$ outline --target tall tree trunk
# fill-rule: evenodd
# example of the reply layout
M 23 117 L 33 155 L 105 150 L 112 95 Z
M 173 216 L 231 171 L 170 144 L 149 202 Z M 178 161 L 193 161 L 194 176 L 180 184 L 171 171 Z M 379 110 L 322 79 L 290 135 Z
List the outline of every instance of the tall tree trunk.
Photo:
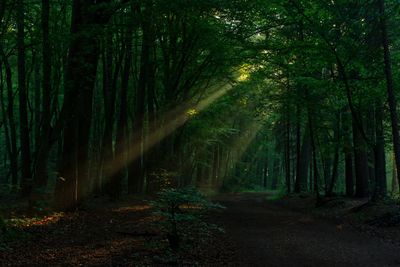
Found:
M 42 117 L 41 110 L 41 79 L 42 79 L 40 71 L 39 57 L 37 52 L 35 51 L 32 55 L 32 63 L 34 70 L 34 107 L 32 111 L 34 117 L 33 130 L 34 136 L 33 134 L 34 146 L 35 147 L 34 151 L 38 151 L 40 149 L 41 123 L 41 115 Z M 34 179 L 35 181 L 35 172 L 33 172 Z M 33 162 L 33 166 L 35 166 L 35 162 Z M 35 157 L 34 160 L 36 159 Z
M 353 120 L 353 133 L 354 155 L 355 164 L 356 182 L 356 190 L 355 195 L 360 198 L 369 197 L 368 186 L 369 176 L 368 159 L 367 146 L 362 136 L 358 127 Z
M 2 47 L 0 43 L 0 55 L 5 68 L 5 74 L 7 93 L 7 101 L 8 99 L 7 111 L 5 110 L 5 106 L 3 103 L 3 112 L 7 112 L 6 116 L 8 123 L 10 131 L 9 141 L 10 145 L 9 154 L 11 169 L 11 183 L 14 191 L 18 185 L 18 157 L 17 138 L 17 134 L 16 125 L 14 117 L 14 96 L 12 80 L 12 70 L 8 60 Z
M 316 204 L 318 205 L 321 201 L 319 189 L 319 175 L 317 159 L 316 144 L 315 139 L 316 137 L 314 133 L 314 129 L 312 117 L 312 113 L 314 115 L 313 108 L 309 108 L 308 115 L 308 122 L 310 134 L 312 153 L 313 162 L 312 160 L 313 168 L 313 175 L 314 173 L 313 180 L 313 184 L 314 188 L 313 188 L 316 195 Z
M 377 128 L 375 117 L 375 110 L 374 105 L 370 105 L 368 108 L 367 114 L 366 118 L 367 118 L 368 123 L 365 128 L 366 128 L 366 132 L 368 136 L 371 140 L 371 144 L 368 148 L 367 152 L 368 160 L 368 172 L 369 170 L 368 177 L 368 190 L 369 194 L 373 195 L 374 191 L 375 179 L 376 181 L 375 174 L 376 173 L 375 166 L 375 161 L 376 133 L 376 126 Z
M 27 96 L 26 80 L 25 59 L 25 29 L 24 0 L 17 0 L 16 13 L 17 11 L 17 43 L 18 59 L 17 57 L 18 65 L 18 77 L 19 99 L 20 132 L 21 160 L 21 180 L 22 196 L 25 197 L 29 195 L 32 187 L 31 162 L 30 145 L 29 128 L 27 104 L 28 99 Z
M 330 193 L 328 193 L 331 182 L 331 172 L 333 164 L 332 157 L 331 153 L 329 153 L 330 151 L 329 150 L 321 153 L 320 156 L 322 164 L 323 175 L 324 187 L 325 194 L 327 195 Z M 328 142 L 328 140 L 326 134 L 323 138 L 324 138 L 324 141 L 322 142 L 326 143 Z
M 270 160 L 268 145 L 265 152 L 265 156 L 263 160 L 263 164 L 262 169 L 263 167 L 262 177 L 263 177 L 262 181 L 262 185 L 264 189 L 267 189 L 268 184 L 269 172 L 269 158 Z
M 305 192 L 308 190 L 307 184 L 308 180 L 308 174 L 312 151 L 311 150 L 311 141 L 309 127 L 308 122 L 303 136 L 303 139 L 301 147 L 298 172 L 295 187 L 295 191 L 296 193 Z
M 8 161 L 7 157 L 10 157 L 12 154 L 11 146 L 9 129 L 9 125 L 7 115 L 5 99 L 4 94 L 4 82 L 3 67 L 3 63 L 4 62 L 0 61 L 0 102 L 1 112 L 4 130 L 4 136 L 5 144 L 7 152 L 5 155 L 4 162 L 4 169 L 8 168 L 7 167 L 7 161 Z M 8 178 L 7 181 L 8 183 Z
M 278 188 L 278 183 L 280 175 L 280 161 L 277 155 L 276 154 L 274 159 L 273 166 L 273 171 L 271 185 L 271 190 L 277 190 Z
M 381 20 L 382 45 L 384 52 L 384 59 L 386 82 L 387 85 L 388 99 L 392 129 L 393 144 L 395 156 L 396 166 L 398 170 L 400 167 L 400 138 L 398 121 L 397 106 L 397 102 L 394 90 L 394 82 L 393 78 L 392 69 L 391 54 L 389 45 L 390 43 L 388 35 L 386 16 L 385 5 L 385 0 L 378 0 L 379 6 L 379 12 Z M 397 172 L 397 177 L 400 184 L 400 172 Z
M 287 193 L 290 194 L 291 192 L 291 164 L 290 159 L 291 157 L 290 152 L 291 154 L 290 145 L 290 133 L 291 127 L 290 123 L 289 118 L 287 118 L 285 130 L 285 178 L 287 190 Z
M 105 122 L 102 140 L 101 156 L 102 158 L 102 171 L 105 188 L 110 197 L 114 198 L 118 196 L 118 189 L 113 187 L 113 185 L 112 163 L 114 159 L 113 138 L 115 118 L 116 87 L 117 78 L 119 74 L 122 58 L 122 54 L 119 61 L 114 64 L 113 55 L 113 44 L 112 42 L 113 34 L 110 29 L 106 29 L 106 35 L 104 43 L 104 49 L 102 58 L 103 62 L 102 66 L 103 68 L 103 88 L 104 110 Z M 115 72 L 113 72 L 113 66 L 115 66 Z
M 140 151 L 131 151 L 128 153 L 133 153 L 133 162 L 130 163 L 128 173 L 128 190 L 129 194 L 141 193 L 143 190 L 144 181 L 143 156 L 143 131 L 145 116 L 145 103 L 147 76 L 148 72 L 149 56 L 149 46 L 147 38 L 147 31 L 145 26 L 143 30 L 144 32 L 143 41 L 141 55 L 141 63 L 139 79 L 136 96 L 136 105 L 134 117 L 133 122 L 133 136 L 131 139 L 131 143 L 130 147 L 135 147 Z
M 48 0 L 42 0 L 42 38 L 43 42 L 42 51 L 42 56 L 43 60 L 42 67 L 42 104 L 41 111 L 42 117 L 41 124 L 41 134 L 38 141 L 38 145 L 35 163 L 34 184 L 35 188 L 46 187 L 48 178 L 47 168 L 48 158 L 52 144 L 49 141 L 51 134 L 51 121 L 52 117 L 51 110 L 51 96 L 52 88 L 51 84 L 52 78 L 52 51 L 50 38 L 49 25 L 50 4 Z
M 383 198 L 387 195 L 386 163 L 385 146 L 384 134 L 383 119 L 383 106 L 378 99 L 375 111 L 376 129 L 376 140 L 374 148 L 375 173 L 375 185 L 373 197 L 373 200 L 379 200 Z
M 64 121 L 63 126 L 63 150 L 59 168 L 59 178 L 57 181 L 55 192 L 55 204 L 60 209 L 73 209 L 78 202 L 78 200 L 82 200 L 88 193 L 89 184 L 88 169 L 89 164 L 88 153 L 88 149 L 92 112 L 92 99 L 99 55 L 99 51 L 98 34 L 105 24 L 109 19 L 110 14 L 100 12 L 97 5 L 104 5 L 103 1 L 94 1 L 74 0 L 73 5 L 71 25 L 71 33 L 74 38 L 71 38 L 65 76 L 65 94 L 63 106 L 61 113 Z
M 212 186 L 216 185 L 216 182 L 218 178 L 218 174 L 219 160 L 219 147 L 220 146 L 216 145 L 211 149 L 213 150 L 212 155 L 213 153 L 212 159 L 213 157 L 212 164 L 212 171 L 211 184 Z
M 139 151 L 132 151 L 129 153 L 135 153 L 133 160 L 129 167 L 128 178 L 128 190 L 130 194 L 139 193 L 143 192 L 145 179 L 144 159 L 143 150 L 145 144 L 144 141 L 144 127 L 146 112 L 146 93 L 149 88 L 149 84 L 153 78 L 152 75 L 152 59 L 151 55 L 154 44 L 155 38 L 153 31 L 151 16 L 152 3 L 147 1 L 145 8 L 141 16 L 143 34 L 141 55 L 140 70 L 136 98 L 136 107 L 133 124 L 133 129 L 134 135 L 132 139 L 134 146 L 138 148 Z
M 399 187 L 399 183 L 397 177 L 397 171 L 398 173 L 396 166 L 395 157 L 393 152 L 392 169 L 392 179 L 391 194 L 395 196 L 398 196 L 399 192 L 400 192 Z
M 155 188 L 156 178 L 154 174 L 157 164 L 157 153 L 159 148 L 158 145 L 152 146 L 154 147 L 149 147 L 149 143 L 153 140 L 150 140 L 150 134 L 156 131 L 158 125 L 157 114 L 157 107 L 156 84 L 156 73 L 157 55 L 155 43 L 156 42 L 152 41 L 152 46 L 150 50 L 149 72 L 148 76 L 147 87 L 147 98 L 148 120 L 148 129 L 146 133 L 145 148 L 146 153 L 145 157 L 146 169 L 148 173 L 147 178 L 146 191 L 150 193 L 154 192 Z M 152 30 L 151 35 L 155 34 Z M 150 38 L 155 40 L 155 37 Z
M 117 124 L 115 152 L 116 155 L 123 160 L 126 161 L 127 146 L 128 145 L 127 134 L 127 128 L 128 120 L 127 116 L 128 112 L 128 102 L 127 104 L 129 80 L 131 68 L 132 54 L 132 31 L 128 30 L 126 37 L 126 50 L 125 55 L 124 66 L 122 71 L 121 82 L 121 87 L 119 103 L 120 108 L 119 113 Z M 125 169 L 123 168 L 114 173 L 109 184 L 108 194 L 112 197 L 115 198 L 119 196 L 121 192 L 122 179 L 125 174 Z
M 338 173 L 339 161 L 339 153 L 340 141 L 341 115 L 339 114 L 338 113 L 336 126 L 334 131 L 335 149 L 333 159 L 333 163 L 330 182 L 327 192 L 327 196 L 331 196 L 333 195 L 333 191 L 337 181 L 339 172 Z
M 296 156 L 296 173 L 295 177 L 296 177 L 294 188 L 294 192 L 299 193 L 300 191 L 300 184 L 299 177 L 301 166 L 300 157 L 301 159 L 301 123 L 300 125 L 301 112 L 300 105 L 297 105 L 296 108 Z
M 354 183 L 353 154 L 354 150 L 352 150 L 352 140 L 350 127 L 351 121 L 351 117 L 349 113 L 348 115 L 349 112 L 343 114 L 343 125 L 344 143 L 343 148 L 345 160 L 345 192 L 347 197 L 353 197 L 354 195 Z

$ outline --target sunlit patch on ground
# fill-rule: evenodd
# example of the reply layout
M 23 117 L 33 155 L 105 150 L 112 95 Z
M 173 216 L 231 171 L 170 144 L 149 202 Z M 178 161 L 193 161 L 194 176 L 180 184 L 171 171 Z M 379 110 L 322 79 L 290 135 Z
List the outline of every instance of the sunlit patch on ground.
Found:
M 65 216 L 65 214 L 63 213 L 54 213 L 54 214 L 40 218 L 34 217 L 36 218 L 29 218 L 25 217 L 21 218 L 13 218 L 9 220 L 10 225 L 25 227 L 41 226 L 53 224 L 57 223 L 61 218 Z
M 134 205 L 130 206 L 122 207 L 112 210 L 114 212 L 119 212 L 123 213 L 128 212 L 133 212 L 149 210 L 151 208 L 150 205 L 144 204 L 142 205 Z

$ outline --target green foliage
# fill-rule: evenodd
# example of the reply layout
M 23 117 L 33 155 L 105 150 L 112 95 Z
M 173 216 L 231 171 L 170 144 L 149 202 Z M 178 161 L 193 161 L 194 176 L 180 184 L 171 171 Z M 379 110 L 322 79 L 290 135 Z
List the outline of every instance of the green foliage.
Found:
M 208 200 L 197 190 L 193 188 L 184 188 L 182 189 L 165 189 L 158 194 L 157 200 L 150 202 L 154 210 L 153 214 L 161 219 L 157 223 L 157 225 L 167 238 L 171 249 L 176 250 L 180 248 L 183 243 L 188 244 L 188 241 L 198 240 L 196 239 L 207 237 L 215 231 L 222 231 L 222 229 L 213 224 L 207 223 L 205 220 L 205 215 L 212 210 L 225 208 L 218 204 L 213 203 Z

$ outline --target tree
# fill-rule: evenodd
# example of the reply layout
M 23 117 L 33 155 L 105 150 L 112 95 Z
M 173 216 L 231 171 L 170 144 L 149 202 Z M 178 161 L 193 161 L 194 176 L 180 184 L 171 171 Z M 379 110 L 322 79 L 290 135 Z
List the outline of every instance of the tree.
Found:
M 59 168 L 59 178 L 57 182 L 55 194 L 57 206 L 62 209 L 74 208 L 77 202 L 87 196 L 89 184 L 88 161 L 88 148 L 91 124 L 93 93 L 100 50 L 98 36 L 104 25 L 109 20 L 111 15 L 109 9 L 103 7 L 109 2 L 105 1 L 88 1 L 74 0 L 72 9 L 71 30 L 72 38 L 69 47 L 69 51 L 65 73 L 65 79 L 64 100 L 62 110 L 60 115 L 63 121 L 63 148 L 62 157 Z
M 19 102 L 20 131 L 21 157 L 21 178 L 22 196 L 29 196 L 32 185 L 31 165 L 30 144 L 29 127 L 27 105 L 27 94 L 26 81 L 25 58 L 25 28 L 24 15 L 25 5 L 23 0 L 18 0 L 16 5 L 17 19 L 17 39 L 18 61 L 18 80 Z
M 383 0 L 378 0 L 380 20 L 381 23 L 382 45 L 384 52 L 384 69 L 385 73 L 387 90 L 388 94 L 388 100 L 390 115 L 392 129 L 393 145 L 395 156 L 396 166 L 398 170 L 400 167 L 400 138 L 398 122 L 397 107 L 397 102 L 396 97 L 394 91 L 394 84 L 392 72 L 392 68 L 391 55 L 389 45 L 389 40 L 386 22 L 385 1 Z M 400 174 L 397 173 L 399 182 L 400 180 Z

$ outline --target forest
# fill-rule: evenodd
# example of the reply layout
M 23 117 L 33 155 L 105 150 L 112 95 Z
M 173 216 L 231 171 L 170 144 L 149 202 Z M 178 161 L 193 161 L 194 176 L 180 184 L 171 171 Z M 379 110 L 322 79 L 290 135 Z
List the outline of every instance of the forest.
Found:
M 400 66 L 400 2 L 392 0 L 51 0 L 0 0 L 0 266 L 400 266 L 400 130 L 399 126 Z

